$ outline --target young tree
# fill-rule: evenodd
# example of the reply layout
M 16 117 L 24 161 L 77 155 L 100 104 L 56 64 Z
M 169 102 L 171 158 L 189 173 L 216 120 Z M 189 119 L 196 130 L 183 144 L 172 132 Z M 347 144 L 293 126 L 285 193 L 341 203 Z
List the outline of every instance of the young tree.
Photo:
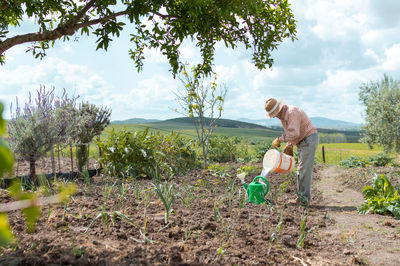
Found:
M 253 63 L 259 68 L 271 67 L 273 60 L 270 53 L 286 38 L 295 39 L 296 29 L 295 21 L 288 0 L 249 0 L 227 1 L 199 0 L 82 0 L 51 0 L 43 1 L 21 0 L 1 0 L 0 5 L 0 63 L 4 63 L 6 51 L 14 46 L 26 43 L 33 44 L 29 49 L 35 57 L 40 58 L 46 55 L 46 50 L 52 46 L 57 39 L 68 40 L 75 34 L 97 36 L 97 49 L 103 49 L 107 50 L 113 38 L 118 37 L 125 26 L 125 22 L 132 24 L 128 28 L 132 29 L 131 40 L 134 48 L 129 51 L 131 57 L 134 61 L 138 70 L 142 70 L 145 49 L 150 48 L 158 49 L 167 56 L 174 75 L 183 67 L 179 59 L 181 44 L 187 39 L 194 41 L 201 51 L 203 62 L 196 67 L 203 73 L 210 74 L 215 48 L 215 44 L 222 40 L 228 48 L 234 48 L 240 44 L 253 52 Z M 20 28 L 24 21 L 35 21 L 36 31 L 23 33 L 18 29 L 18 34 L 13 34 L 12 28 Z
M 190 76 L 186 71 L 182 71 L 183 75 L 180 79 L 184 87 L 183 91 L 179 90 L 176 92 L 177 100 L 181 110 L 176 109 L 176 111 L 181 113 L 184 115 L 192 118 L 196 130 L 197 136 L 202 148 L 203 160 L 203 167 L 207 168 L 208 159 L 209 141 L 216 126 L 215 125 L 216 121 L 220 118 L 223 110 L 223 105 L 227 90 L 226 85 L 218 86 L 216 82 L 217 78 L 215 74 L 213 81 L 207 83 L 207 81 L 199 77 L 195 70 L 193 70 L 194 75 Z
M 92 141 L 94 137 L 100 135 L 101 133 L 110 122 L 109 118 L 111 114 L 111 110 L 104 107 L 99 108 L 93 104 L 86 103 L 79 104 L 78 114 L 79 118 L 73 134 L 75 139 L 77 149 L 76 150 L 76 155 L 78 162 L 78 171 L 82 172 L 83 168 L 87 161 L 89 156 L 89 152 L 88 145 Z
M 67 110 L 72 103 L 65 93 L 61 98 L 55 98 L 54 93 L 54 89 L 50 91 L 46 91 L 45 87 L 41 86 L 37 93 L 37 98 L 33 99 L 29 94 L 29 100 L 21 110 L 17 98 L 15 114 L 11 110 L 12 118 L 8 125 L 8 130 L 10 147 L 14 154 L 30 163 L 30 172 L 33 183 L 36 184 L 36 169 L 35 164 L 38 159 L 52 149 L 54 145 L 64 138 L 71 127 L 68 120 L 60 118 L 62 112 L 56 114 L 57 110 Z
M 373 143 L 383 146 L 385 152 L 392 151 L 400 152 L 400 81 L 393 79 L 385 74 L 382 79 L 374 82 L 372 81 L 360 87 L 359 98 L 366 108 L 365 113 L 365 120 L 366 124 L 362 128 L 362 133 L 363 137 L 361 141 L 368 144 L 372 148 Z

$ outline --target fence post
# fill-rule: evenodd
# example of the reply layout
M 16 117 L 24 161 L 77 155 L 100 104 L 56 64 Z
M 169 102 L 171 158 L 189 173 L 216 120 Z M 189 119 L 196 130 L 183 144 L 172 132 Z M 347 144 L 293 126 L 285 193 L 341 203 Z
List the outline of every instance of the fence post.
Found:
M 325 150 L 323 145 L 322 147 L 322 155 L 323 163 L 325 163 Z

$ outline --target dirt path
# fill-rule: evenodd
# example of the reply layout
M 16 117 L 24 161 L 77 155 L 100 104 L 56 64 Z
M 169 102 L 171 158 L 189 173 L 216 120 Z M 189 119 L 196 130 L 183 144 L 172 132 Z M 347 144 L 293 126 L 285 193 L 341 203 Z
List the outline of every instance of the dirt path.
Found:
M 361 192 L 352 189 L 346 186 L 346 171 L 340 167 L 330 166 L 324 168 L 320 174 L 320 178 L 314 182 L 314 191 L 320 191 L 322 196 L 322 200 L 312 206 L 321 209 L 326 209 L 328 218 L 332 221 L 327 227 L 322 229 L 321 234 L 322 237 L 335 238 L 341 242 L 352 247 L 353 250 L 348 250 L 344 252 L 354 253 L 358 263 L 363 263 L 371 265 L 400 265 L 400 221 L 388 216 L 374 215 L 376 214 L 360 215 L 357 212 L 357 208 L 363 201 L 363 196 Z

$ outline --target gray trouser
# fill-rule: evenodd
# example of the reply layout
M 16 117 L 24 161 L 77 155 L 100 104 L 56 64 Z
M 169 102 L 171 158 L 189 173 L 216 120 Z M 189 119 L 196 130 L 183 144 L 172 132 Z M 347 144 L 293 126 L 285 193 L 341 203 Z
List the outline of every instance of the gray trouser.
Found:
M 318 144 L 318 135 L 319 134 L 315 133 L 307 137 L 297 144 L 298 161 L 297 176 L 297 188 L 298 198 L 301 202 L 309 204 L 311 199 L 311 187 L 312 177 L 314 162 L 315 155 Z

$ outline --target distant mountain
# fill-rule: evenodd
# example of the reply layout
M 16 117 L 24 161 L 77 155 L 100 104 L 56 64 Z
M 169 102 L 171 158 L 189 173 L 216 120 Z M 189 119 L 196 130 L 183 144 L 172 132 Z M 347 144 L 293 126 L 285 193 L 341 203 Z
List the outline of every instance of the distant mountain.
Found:
M 161 120 L 156 119 L 152 119 L 134 118 L 130 118 L 132 119 L 123 120 L 119 120 L 111 121 L 111 124 L 144 124 L 158 122 L 163 121 Z
M 312 121 L 313 125 L 317 127 L 318 128 L 333 129 L 348 130 L 356 130 L 360 129 L 361 125 L 356 123 L 348 122 L 340 120 L 335 120 L 322 117 L 310 117 L 311 122 Z M 237 120 L 252 123 L 253 123 L 268 127 L 273 127 L 277 126 L 281 127 L 281 122 L 277 119 L 260 119 L 256 120 L 254 119 L 240 118 Z
M 257 129 L 255 128 L 262 129 L 266 129 L 266 127 L 258 124 L 240 121 L 228 119 L 223 119 L 221 118 L 216 121 L 215 125 L 219 127 L 238 128 L 250 128 Z M 188 124 L 192 125 L 193 123 L 193 118 L 183 117 L 179 118 L 177 118 L 165 120 L 157 123 L 175 123 Z M 208 125 L 213 121 L 209 118 L 205 118 L 205 124 Z

